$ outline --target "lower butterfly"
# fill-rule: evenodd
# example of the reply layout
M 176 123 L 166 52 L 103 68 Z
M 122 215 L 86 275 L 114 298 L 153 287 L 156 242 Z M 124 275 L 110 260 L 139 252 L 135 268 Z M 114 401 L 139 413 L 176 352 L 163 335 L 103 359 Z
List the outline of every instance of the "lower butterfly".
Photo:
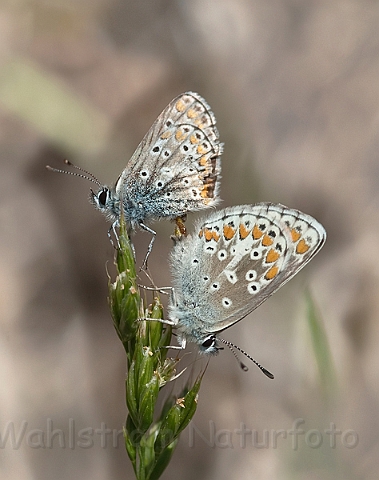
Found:
M 171 267 L 173 278 L 172 296 L 169 307 L 169 323 L 177 328 L 181 345 L 179 348 L 184 348 L 187 340 L 198 345 L 201 352 L 211 355 L 217 354 L 221 343 L 238 349 L 256 363 L 267 376 L 274 377 L 242 350 L 217 335 L 244 318 L 293 277 L 319 252 L 326 240 L 326 232 L 322 225 L 312 217 L 297 210 L 288 208 L 279 204 L 261 203 L 254 205 L 233 206 L 213 213 L 196 224 L 194 233 L 177 241 L 171 255 Z

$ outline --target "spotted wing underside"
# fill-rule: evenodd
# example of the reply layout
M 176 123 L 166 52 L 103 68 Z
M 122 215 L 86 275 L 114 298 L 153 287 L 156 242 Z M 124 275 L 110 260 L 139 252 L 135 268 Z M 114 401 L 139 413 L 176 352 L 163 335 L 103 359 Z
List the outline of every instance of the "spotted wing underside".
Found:
M 196 210 L 217 204 L 218 199 L 220 179 L 222 145 L 219 140 L 215 117 L 204 99 L 194 92 L 187 92 L 174 99 L 158 117 L 139 145 L 116 184 L 116 191 L 136 196 L 140 195 L 150 199 L 151 204 L 157 206 L 157 210 L 168 211 L 172 209 L 172 217 L 176 214 L 176 210 Z
M 322 226 L 313 218 L 297 210 L 287 208 L 281 205 L 263 203 L 252 206 L 232 207 L 213 214 L 199 224 L 195 230 L 196 246 L 194 255 L 199 258 L 199 264 L 195 265 L 187 275 L 197 275 L 191 284 L 200 286 L 193 293 L 195 301 L 199 301 L 206 296 L 214 314 L 212 319 L 204 322 L 203 328 L 210 333 L 216 333 L 239 321 L 256 308 L 288 281 L 315 256 L 325 242 L 326 234 Z M 205 319 L 209 318 L 209 309 L 205 303 L 201 317 Z

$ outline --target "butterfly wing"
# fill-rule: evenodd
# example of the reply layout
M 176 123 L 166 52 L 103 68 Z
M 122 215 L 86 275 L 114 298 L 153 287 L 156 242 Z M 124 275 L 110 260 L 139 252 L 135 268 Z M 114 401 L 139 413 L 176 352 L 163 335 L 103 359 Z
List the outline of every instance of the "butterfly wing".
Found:
M 241 206 L 228 208 L 212 214 L 197 225 L 194 235 L 183 248 L 182 252 L 175 257 L 181 262 L 173 272 L 181 294 L 183 303 L 195 305 L 196 319 L 192 319 L 196 328 L 208 333 L 217 333 L 239 321 L 256 308 L 304 267 L 322 247 L 326 238 L 326 231 L 315 219 L 297 210 L 274 204 L 264 203 L 251 206 Z
M 196 93 L 187 92 L 174 99 L 159 116 L 145 136 L 128 163 L 127 167 L 116 182 L 116 192 L 125 197 L 130 197 L 136 203 L 144 201 L 148 216 L 168 216 L 175 217 L 183 214 L 190 210 L 196 210 L 215 205 L 218 200 L 221 167 L 220 156 L 222 152 L 222 145 L 219 140 L 215 117 L 204 99 Z

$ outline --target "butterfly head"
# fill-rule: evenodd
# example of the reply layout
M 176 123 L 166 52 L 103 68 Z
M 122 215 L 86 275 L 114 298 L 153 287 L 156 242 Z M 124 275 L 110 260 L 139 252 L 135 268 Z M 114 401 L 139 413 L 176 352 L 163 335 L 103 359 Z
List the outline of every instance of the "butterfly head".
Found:
M 106 186 L 101 186 L 96 192 L 91 189 L 90 192 L 90 202 L 100 211 L 106 216 L 109 221 L 113 222 L 118 219 L 120 214 L 119 209 L 119 203 L 116 197 L 114 190 Z
M 217 338 L 216 336 L 212 334 L 208 334 L 201 339 L 199 344 L 199 349 L 201 353 L 208 355 L 217 355 L 219 351 L 223 349 L 217 345 Z

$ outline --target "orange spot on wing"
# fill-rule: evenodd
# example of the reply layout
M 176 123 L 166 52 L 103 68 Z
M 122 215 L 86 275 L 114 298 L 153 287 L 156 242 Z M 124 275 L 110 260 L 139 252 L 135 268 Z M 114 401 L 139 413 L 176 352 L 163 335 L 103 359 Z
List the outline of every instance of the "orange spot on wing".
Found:
M 273 243 L 273 239 L 269 236 L 267 234 L 265 235 L 264 236 L 262 240 L 262 245 L 265 246 L 271 246 Z
M 212 239 L 216 241 L 216 242 L 219 240 L 220 236 L 216 231 L 213 231 L 207 228 L 204 228 L 204 231 L 202 228 L 199 233 L 200 234 L 198 234 L 200 238 L 204 236 L 205 240 L 208 242 L 212 240 Z
M 278 274 L 279 270 L 280 269 L 276 266 L 273 266 L 266 272 L 265 277 L 266 280 L 271 280 Z
M 169 138 L 172 134 L 172 132 L 171 131 L 167 131 L 163 133 L 160 138 L 164 140 L 165 139 Z
M 250 231 L 246 228 L 244 224 L 240 224 L 239 229 L 239 234 L 241 239 L 244 239 L 249 235 Z
M 199 142 L 199 139 L 195 136 L 197 135 L 192 134 L 190 138 L 190 142 L 193 144 L 195 144 Z
M 259 228 L 258 225 L 255 224 L 252 231 L 252 235 L 255 240 L 256 240 L 262 237 L 263 233 Z
M 184 111 L 186 107 L 183 101 L 182 100 L 178 100 L 176 104 L 176 108 L 179 112 L 183 112 Z
M 291 234 L 293 242 L 297 242 L 301 236 L 301 235 L 296 229 L 292 229 L 291 232 Z
M 178 129 L 175 135 L 176 140 L 178 141 L 182 141 L 185 137 L 184 133 L 179 129 Z
M 189 109 L 187 113 L 187 117 L 191 119 L 195 118 L 198 114 L 197 113 L 194 109 L 190 108 L 192 109 Z
M 223 230 L 224 238 L 227 240 L 231 240 L 235 234 L 235 230 L 229 225 L 225 225 L 223 228 Z
M 213 237 L 213 232 L 210 230 L 209 229 L 205 229 L 204 234 L 204 238 L 205 236 L 206 241 L 210 241 Z
M 202 156 L 199 161 L 199 165 L 202 166 L 206 166 L 207 164 L 207 160 L 206 156 Z
M 303 239 L 301 239 L 297 245 L 296 249 L 296 253 L 300 254 L 304 254 L 305 253 L 309 250 L 310 246 L 306 244 L 305 240 Z
M 266 263 L 272 263 L 276 261 L 277 261 L 280 256 L 280 253 L 273 249 L 270 249 L 266 256 Z
M 203 198 L 208 198 L 209 196 L 208 192 L 208 188 L 207 186 L 203 186 L 205 187 L 201 190 L 200 195 Z
M 206 152 L 207 154 L 207 150 L 203 145 L 199 145 L 197 148 L 197 153 L 201 155 L 205 154 Z

